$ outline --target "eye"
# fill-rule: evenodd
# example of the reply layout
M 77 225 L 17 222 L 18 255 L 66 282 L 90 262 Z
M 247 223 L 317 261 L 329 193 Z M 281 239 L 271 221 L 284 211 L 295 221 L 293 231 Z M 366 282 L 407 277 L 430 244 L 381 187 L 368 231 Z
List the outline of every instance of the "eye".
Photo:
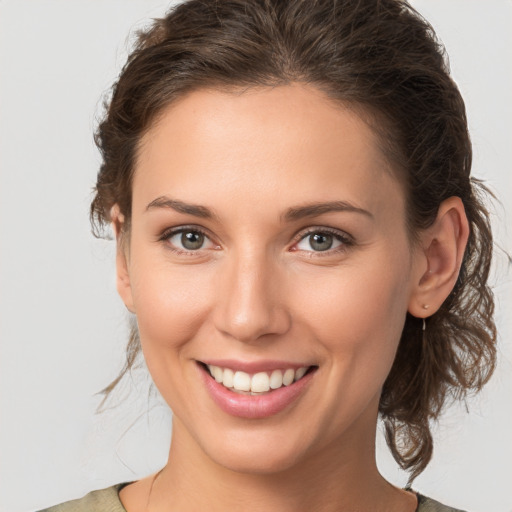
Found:
M 296 245 L 296 249 L 303 251 L 324 252 L 334 250 L 338 250 L 352 244 L 352 240 L 348 236 L 336 231 L 333 231 L 325 229 L 315 229 L 305 234 Z
M 189 252 L 193 252 L 208 249 L 217 248 L 218 246 L 212 242 L 206 234 L 200 230 L 191 228 L 182 227 L 182 228 L 175 229 L 168 231 L 162 235 L 161 239 L 170 245 L 171 249 L 179 253 Z

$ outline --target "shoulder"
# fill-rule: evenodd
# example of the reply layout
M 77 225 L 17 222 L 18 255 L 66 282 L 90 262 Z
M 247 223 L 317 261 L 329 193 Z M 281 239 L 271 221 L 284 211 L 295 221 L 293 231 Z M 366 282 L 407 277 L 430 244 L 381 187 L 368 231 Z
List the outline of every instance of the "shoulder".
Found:
M 464 512 L 464 511 L 447 506 L 440 503 L 430 498 L 424 496 L 416 492 L 418 499 L 418 507 L 416 512 Z
M 45 509 L 39 512 L 126 512 L 119 498 L 119 490 L 126 484 L 118 484 L 108 488 L 91 492 L 83 497 L 75 500 L 70 501 Z
M 127 484 L 118 484 L 108 488 L 91 492 L 82 498 L 66 502 L 40 511 L 41 512 L 126 512 L 119 498 L 119 491 Z M 449 507 L 416 492 L 418 499 L 418 507 L 416 512 L 465 512 L 458 509 Z

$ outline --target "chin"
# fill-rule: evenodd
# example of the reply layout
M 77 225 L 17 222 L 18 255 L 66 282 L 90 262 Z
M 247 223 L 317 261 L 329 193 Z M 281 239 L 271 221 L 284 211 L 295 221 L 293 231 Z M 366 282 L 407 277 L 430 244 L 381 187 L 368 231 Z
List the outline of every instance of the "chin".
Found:
M 244 454 L 239 453 L 227 454 L 214 458 L 213 454 L 212 459 L 219 465 L 231 471 L 244 474 L 261 475 L 270 475 L 285 472 L 296 466 L 298 459 L 297 454 L 272 454 L 267 451 L 256 454 L 252 451 L 250 453 Z
M 218 437 L 213 444 L 203 449 L 208 457 L 215 463 L 227 469 L 238 473 L 268 475 L 286 471 L 297 465 L 305 448 L 301 443 L 292 440 L 288 434 L 284 440 L 282 435 L 273 435 L 266 431 L 258 434 L 253 432 L 246 436 L 238 434 L 227 436 L 221 441 Z

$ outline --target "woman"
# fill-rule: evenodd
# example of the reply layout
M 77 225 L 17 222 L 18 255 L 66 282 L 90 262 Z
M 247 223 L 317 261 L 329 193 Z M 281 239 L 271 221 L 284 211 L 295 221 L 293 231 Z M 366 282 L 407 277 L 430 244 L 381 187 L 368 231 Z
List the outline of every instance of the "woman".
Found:
M 378 472 L 373 448 L 378 415 L 383 419 L 391 452 L 413 480 L 426 467 L 432 454 L 431 421 L 437 418 L 446 399 L 480 389 L 490 376 L 496 360 L 492 294 L 486 284 L 491 256 L 491 233 L 477 183 L 470 179 L 471 151 L 462 98 L 448 74 L 441 50 L 429 25 L 402 1 L 298 0 L 210 2 L 192 0 L 180 6 L 139 36 L 139 43 L 122 72 L 96 137 L 103 159 L 91 212 L 96 232 L 111 224 L 117 241 L 117 280 L 120 297 L 137 319 L 128 347 L 127 372 L 141 348 L 154 383 L 174 413 L 169 461 L 161 471 L 142 480 L 104 490 L 50 510 L 227 510 L 340 510 L 403 511 L 454 510 L 406 489 L 393 488 Z

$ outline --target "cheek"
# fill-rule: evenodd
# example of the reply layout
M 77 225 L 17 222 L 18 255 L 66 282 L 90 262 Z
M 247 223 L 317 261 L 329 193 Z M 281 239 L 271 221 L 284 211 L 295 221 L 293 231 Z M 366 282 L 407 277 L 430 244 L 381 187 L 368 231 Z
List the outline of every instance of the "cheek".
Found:
M 145 264 L 143 260 L 135 268 L 141 270 L 133 272 L 132 287 L 135 308 L 143 347 L 146 353 L 151 348 L 155 350 L 170 348 L 178 348 L 185 345 L 197 331 L 207 315 L 215 291 L 211 279 L 208 275 L 209 269 L 203 269 L 200 273 L 194 265 L 173 266 L 165 262 L 161 264 L 153 262 Z
M 156 263 L 154 259 L 146 264 L 141 258 L 139 266 L 134 267 L 132 286 L 135 308 L 142 349 L 147 367 L 154 383 L 172 410 L 178 415 L 185 411 L 189 392 L 186 382 L 191 378 L 189 361 L 195 346 L 194 340 L 208 337 L 198 335 L 207 323 L 208 314 L 214 292 L 211 279 L 192 265 L 188 266 L 170 266 L 168 262 Z
M 323 348 L 333 355 L 333 364 L 348 366 L 382 366 L 382 372 L 389 371 L 404 324 L 408 300 L 408 285 L 406 268 L 407 262 L 398 263 L 384 254 L 372 261 L 367 261 L 337 269 L 336 272 L 316 275 L 314 279 L 303 279 L 301 289 L 297 291 L 296 309 L 303 312 L 297 318 L 302 318 L 312 331 L 315 338 Z

